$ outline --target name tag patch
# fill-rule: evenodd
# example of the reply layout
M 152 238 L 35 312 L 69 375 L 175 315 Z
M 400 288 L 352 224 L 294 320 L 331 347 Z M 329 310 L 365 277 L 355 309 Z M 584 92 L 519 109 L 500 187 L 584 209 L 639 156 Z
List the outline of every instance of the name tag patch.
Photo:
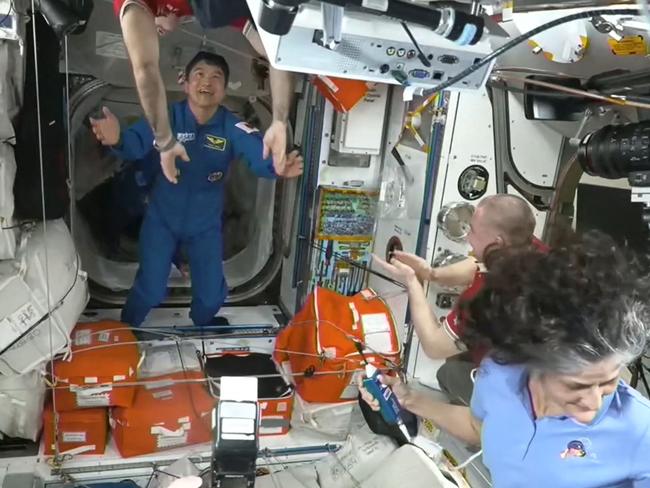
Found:
M 176 140 L 181 143 L 181 144 L 193 141 L 195 140 L 196 134 L 194 133 L 177 133 Z
M 209 182 L 214 183 L 219 181 L 223 178 L 224 174 L 222 171 L 216 171 L 218 172 L 213 172 L 209 174 L 207 178 Z
M 236 127 L 245 132 L 248 134 L 256 132 L 259 132 L 258 129 L 252 126 L 247 123 L 242 121 L 234 125 Z
M 220 151 L 225 151 L 227 142 L 224 138 L 212 135 L 206 135 L 205 143 L 204 146 L 210 149 Z

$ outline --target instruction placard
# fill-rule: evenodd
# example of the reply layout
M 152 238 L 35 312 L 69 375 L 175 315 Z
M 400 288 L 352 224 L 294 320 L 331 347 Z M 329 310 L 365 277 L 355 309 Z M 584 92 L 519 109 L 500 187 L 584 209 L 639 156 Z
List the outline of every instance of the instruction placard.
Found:
M 624 36 L 621 40 L 617 40 L 610 38 L 608 39 L 608 43 L 614 55 L 621 56 L 646 56 L 648 53 L 647 43 L 642 35 L 635 35 L 633 36 Z

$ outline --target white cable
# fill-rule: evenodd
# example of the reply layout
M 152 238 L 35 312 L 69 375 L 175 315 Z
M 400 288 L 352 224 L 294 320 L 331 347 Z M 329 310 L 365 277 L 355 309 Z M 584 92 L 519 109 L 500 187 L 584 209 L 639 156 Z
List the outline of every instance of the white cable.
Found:
M 64 36 L 65 64 L 66 101 L 67 148 L 68 162 L 68 188 L 70 201 L 69 206 L 69 214 L 70 232 L 74 239 L 75 234 L 74 230 L 75 226 L 74 222 L 75 216 L 75 206 L 76 202 L 75 181 L 73 170 L 74 169 L 73 156 L 73 148 L 71 130 L 70 93 L 69 70 L 69 60 L 68 35 Z
M 477 458 L 482 455 L 482 449 L 481 449 L 468 458 L 468 459 L 459 465 L 452 468 L 450 468 L 454 471 L 458 471 L 463 469 L 473 462 Z
M 50 366 L 53 371 L 54 365 L 53 337 L 50 296 L 48 245 L 46 215 L 44 162 L 43 155 L 42 127 L 39 82 L 40 80 L 38 68 L 38 56 L 37 49 L 38 47 L 36 29 L 36 9 L 35 0 L 31 0 L 31 14 L 34 55 L 35 83 L 37 118 L 38 140 L 41 186 L 41 199 L 43 222 L 43 232 L 45 248 L 44 264 L 46 277 L 46 294 L 48 330 L 49 334 L 50 358 Z M 56 399 L 53 394 L 52 403 L 54 414 L 55 440 L 55 456 L 59 456 L 58 443 L 58 416 L 56 408 Z

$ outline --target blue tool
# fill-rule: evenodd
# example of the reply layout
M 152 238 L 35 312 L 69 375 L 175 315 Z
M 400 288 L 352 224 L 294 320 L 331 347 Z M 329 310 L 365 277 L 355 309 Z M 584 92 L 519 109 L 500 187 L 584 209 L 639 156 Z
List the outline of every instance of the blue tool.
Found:
M 362 357 L 365 364 L 365 369 L 366 379 L 363 380 L 363 387 L 378 401 L 380 409 L 380 413 L 387 424 L 392 425 L 397 425 L 408 441 L 412 438 L 402 419 L 401 414 L 403 409 L 394 393 L 390 387 L 381 382 L 380 378 L 381 374 L 380 370 L 375 367 L 368 362 L 363 352 L 363 346 L 359 341 L 355 341 L 355 346 Z
M 375 399 L 379 402 L 381 415 L 387 423 L 392 425 L 402 423 L 401 415 L 402 408 L 396 396 L 388 385 L 383 384 L 380 379 L 380 371 L 372 365 L 366 363 L 365 367 L 365 371 L 367 378 L 363 380 L 363 385 L 366 390 L 372 394 Z

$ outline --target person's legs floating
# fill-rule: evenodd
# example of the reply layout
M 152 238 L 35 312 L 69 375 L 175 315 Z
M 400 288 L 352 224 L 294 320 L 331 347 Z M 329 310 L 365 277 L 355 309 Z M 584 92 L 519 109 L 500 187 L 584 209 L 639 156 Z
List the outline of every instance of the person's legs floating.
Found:
M 130 291 L 125 305 L 122 311 L 122 321 L 136 327 L 141 325 L 150 309 L 158 305 L 165 297 L 172 259 L 178 241 L 152 206 L 146 215 L 141 228 L 139 243 L 140 264 L 134 284 Z
M 196 326 L 218 325 L 215 316 L 225 301 L 228 293 L 228 288 L 223 271 L 223 246 L 221 230 L 217 226 L 187 240 L 186 244 L 190 265 L 190 273 L 192 285 L 192 302 L 190 316 Z

